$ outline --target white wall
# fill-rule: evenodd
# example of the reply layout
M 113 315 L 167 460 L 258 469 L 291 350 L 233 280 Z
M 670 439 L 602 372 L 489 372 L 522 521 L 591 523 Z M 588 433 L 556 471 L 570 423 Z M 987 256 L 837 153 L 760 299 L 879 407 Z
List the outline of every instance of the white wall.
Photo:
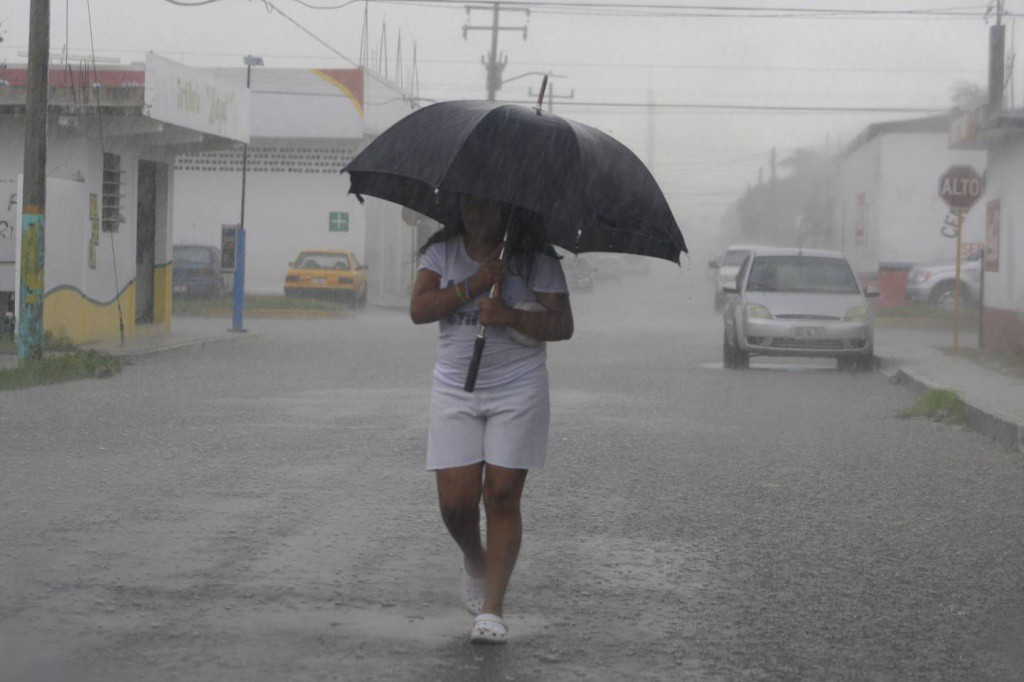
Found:
M 955 258 L 956 241 L 942 236 L 940 229 L 949 210 L 938 196 L 938 177 L 952 164 L 971 164 L 981 174 L 985 169 L 985 152 L 949 150 L 946 133 L 884 133 L 861 146 L 840 163 L 836 187 L 833 247 L 846 252 L 856 270 L 861 273 L 875 272 L 881 262 L 906 264 Z M 965 252 L 984 241 L 984 198 L 964 220 Z M 857 196 L 864 194 L 863 221 L 863 237 L 856 237 L 859 210 Z
M 938 195 L 939 176 L 954 164 L 971 165 L 979 173 L 985 173 L 986 155 L 985 151 L 950 150 L 946 133 L 884 134 L 881 152 L 880 214 L 882 225 L 877 255 L 880 262 L 912 263 L 939 260 L 953 260 L 956 256 L 956 239 L 942 236 L 941 227 L 950 211 Z M 984 238 L 984 198 L 964 217 L 962 241 L 965 255 L 982 245 Z
M 833 224 L 835 228 L 832 247 L 844 251 L 858 274 L 877 271 L 877 259 L 879 220 L 879 189 L 881 154 L 881 140 L 876 137 L 856 150 L 840 162 L 836 181 Z M 862 225 L 863 235 L 858 237 L 857 226 Z M 863 204 L 858 198 L 863 194 Z
M 1001 211 L 998 272 L 985 272 L 985 307 L 1016 311 L 1024 316 L 1024 234 L 1019 233 L 1024 225 L 1024 143 L 1024 137 L 1018 137 L 1001 145 L 994 146 L 989 153 L 989 170 L 986 200 L 999 199 Z M 985 201 L 974 209 L 984 218 Z
M 51 125 L 48 138 L 47 173 L 48 178 L 45 287 L 48 292 L 61 285 L 74 286 L 88 297 L 101 302 L 111 301 L 135 277 L 135 221 L 137 194 L 138 152 L 111 138 L 107 142 L 107 151 L 122 154 L 122 167 L 125 171 L 122 210 L 126 220 L 117 233 L 101 233 L 95 270 L 87 267 L 87 247 L 91 229 L 88 210 L 88 193 L 102 194 L 102 148 L 99 140 L 85 138 L 74 128 Z M 20 122 L 7 119 L 0 123 L 0 180 L 16 180 L 23 170 L 23 153 L 24 127 Z M 20 236 L 20 206 L 16 233 Z M 115 257 L 117 274 L 116 285 L 114 277 Z
M 336 141 L 303 143 L 302 147 L 286 142 L 275 144 L 263 141 L 251 148 L 247 176 L 245 221 L 247 233 L 246 292 L 281 294 L 289 262 L 303 249 L 349 249 L 365 260 L 366 210 L 354 197 L 348 195 L 348 178 L 340 174 L 340 165 L 350 158 L 354 149 L 351 142 L 340 144 Z M 237 224 L 240 218 L 241 196 L 240 152 L 211 153 L 203 158 L 231 162 L 220 167 L 228 170 L 194 170 L 214 166 L 192 163 L 188 157 L 180 157 L 174 167 L 173 243 L 194 242 L 220 247 L 222 225 Z M 311 166 L 325 161 L 307 158 L 294 160 L 291 166 L 274 165 L 282 154 L 315 154 L 309 150 L 328 149 L 340 160 L 327 167 Z M 329 232 L 328 227 L 329 213 L 338 211 L 349 213 L 349 232 Z M 265 152 L 269 146 L 287 151 Z

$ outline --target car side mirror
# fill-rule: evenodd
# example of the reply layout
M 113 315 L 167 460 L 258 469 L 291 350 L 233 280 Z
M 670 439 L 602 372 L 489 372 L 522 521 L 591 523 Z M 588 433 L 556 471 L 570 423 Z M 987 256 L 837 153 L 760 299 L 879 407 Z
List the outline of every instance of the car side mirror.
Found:
M 871 286 L 867 286 L 864 290 L 864 296 L 867 298 L 876 298 L 879 296 L 879 292 L 876 288 Z
M 722 289 L 723 293 L 728 294 L 738 294 L 740 289 L 735 285 L 730 286 L 724 286 Z
M 360 269 L 364 271 L 368 271 L 368 265 L 364 264 L 360 266 Z
M 288 264 L 289 267 L 294 267 L 295 263 L 294 261 L 290 261 Z
M 717 260 L 709 260 L 708 265 L 709 269 L 718 269 L 719 265 Z

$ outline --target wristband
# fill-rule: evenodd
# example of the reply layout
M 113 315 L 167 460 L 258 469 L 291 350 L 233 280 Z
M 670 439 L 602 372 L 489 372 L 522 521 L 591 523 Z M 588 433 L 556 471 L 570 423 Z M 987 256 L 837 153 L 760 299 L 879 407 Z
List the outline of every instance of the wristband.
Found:
M 462 288 L 465 282 L 455 283 L 454 287 L 455 291 L 460 302 L 464 304 L 469 303 L 470 299 L 463 293 Z

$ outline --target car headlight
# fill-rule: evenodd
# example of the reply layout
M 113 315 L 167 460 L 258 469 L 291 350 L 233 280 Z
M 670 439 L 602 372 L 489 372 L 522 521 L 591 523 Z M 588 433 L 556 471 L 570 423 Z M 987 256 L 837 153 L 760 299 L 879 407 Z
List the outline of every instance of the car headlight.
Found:
M 911 278 L 910 278 L 913 283 L 921 283 L 926 282 L 930 278 L 931 274 L 930 272 L 917 272 L 912 274 Z
M 866 306 L 856 306 L 849 309 L 844 317 L 844 321 L 848 322 L 857 321 L 862 321 L 867 318 L 868 310 Z
M 749 303 L 745 305 L 744 310 L 745 314 L 748 319 L 771 319 L 771 315 L 767 308 L 759 304 Z

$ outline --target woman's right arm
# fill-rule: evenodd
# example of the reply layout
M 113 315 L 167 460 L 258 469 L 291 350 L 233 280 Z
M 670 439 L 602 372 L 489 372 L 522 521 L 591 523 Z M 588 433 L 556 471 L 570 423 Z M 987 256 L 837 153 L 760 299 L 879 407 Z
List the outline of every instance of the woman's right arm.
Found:
M 426 268 L 420 268 L 413 286 L 410 307 L 410 317 L 415 324 L 425 324 L 435 322 L 447 316 L 468 302 L 460 298 L 456 286 L 441 288 L 441 275 Z M 489 291 L 493 283 L 500 282 L 505 272 L 505 267 L 499 259 L 493 258 L 480 266 L 463 288 L 463 293 L 468 293 L 470 300 Z
M 449 315 L 465 303 L 460 299 L 454 287 L 440 288 L 441 275 L 428 269 L 420 269 L 413 285 L 410 307 L 410 314 L 412 321 L 416 324 L 425 324 L 435 322 Z

